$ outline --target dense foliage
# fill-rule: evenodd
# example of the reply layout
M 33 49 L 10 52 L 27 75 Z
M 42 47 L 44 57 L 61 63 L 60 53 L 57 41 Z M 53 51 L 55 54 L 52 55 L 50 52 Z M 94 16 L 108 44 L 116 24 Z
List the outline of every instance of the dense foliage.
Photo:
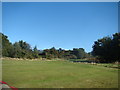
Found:
M 47 49 L 43 50 L 44 56 L 49 59 L 54 58 L 59 58 L 72 59 L 80 59 L 89 57 L 89 55 L 85 52 L 83 48 L 73 48 L 73 50 L 65 50 L 60 48 L 57 50 L 56 51 L 55 47 L 54 47 L 50 49 Z
M 55 58 L 70 59 L 80 59 L 89 58 L 90 60 L 91 56 L 92 58 L 91 53 L 86 53 L 84 49 L 82 48 L 74 48 L 71 50 L 65 50 L 61 48 L 57 49 L 55 47 L 49 48 L 51 49 L 38 50 L 36 46 L 32 49 L 29 43 L 25 42 L 26 41 L 21 40 L 12 44 L 8 39 L 9 38 L 5 35 L 1 33 L 0 32 L 0 36 L 2 36 L 2 40 L 0 42 L 0 46 L 2 46 L 2 55 L 3 57 L 20 58 L 31 58 L 29 59 L 38 58 L 44 58 L 51 59 Z M 108 37 L 103 37 L 102 39 L 98 39 L 98 40 L 94 42 L 92 54 L 95 58 L 101 62 L 106 62 L 106 63 L 118 61 L 120 60 L 120 33 L 114 33 L 112 37 L 106 36 Z
M 89 53 L 88 55 L 83 48 L 73 48 L 73 50 L 65 50 L 61 48 L 57 49 L 54 47 L 53 47 L 49 49 L 42 50 L 38 50 L 36 46 L 32 49 L 30 45 L 31 44 L 29 44 L 26 42 L 22 40 L 21 40 L 18 42 L 13 43 L 13 44 L 9 41 L 7 36 L 1 33 L 0 33 L 2 36 L 2 56 L 5 57 L 20 58 L 32 58 L 30 59 L 35 58 L 45 58 L 49 59 L 56 58 L 73 59 L 80 59 L 89 57 Z
M 97 57 L 100 61 L 101 62 L 112 62 L 119 61 L 120 59 L 120 33 L 115 33 L 115 35 L 114 33 L 112 37 L 105 37 L 101 39 L 98 39 L 98 40 L 94 42 L 92 54 Z
M 2 38 L 2 42 L 0 44 L 2 43 L 1 47 L 2 45 L 2 55 L 7 57 L 11 57 L 12 52 L 11 54 L 12 50 L 13 52 L 13 46 L 12 45 L 7 38 L 9 38 L 1 33 L 0 34 L 2 35 L 0 35 Z

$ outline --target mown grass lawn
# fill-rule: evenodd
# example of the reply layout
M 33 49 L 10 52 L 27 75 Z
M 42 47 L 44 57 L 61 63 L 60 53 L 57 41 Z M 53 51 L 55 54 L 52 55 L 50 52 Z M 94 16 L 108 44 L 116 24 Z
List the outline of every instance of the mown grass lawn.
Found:
M 3 81 L 7 82 L 10 85 L 19 88 L 118 88 L 118 71 L 119 70 L 110 68 L 99 66 L 86 64 L 78 63 L 74 63 L 66 61 L 25 61 L 7 60 L 3 60 L 2 63 L 2 71 L 3 69 L 2 75 Z

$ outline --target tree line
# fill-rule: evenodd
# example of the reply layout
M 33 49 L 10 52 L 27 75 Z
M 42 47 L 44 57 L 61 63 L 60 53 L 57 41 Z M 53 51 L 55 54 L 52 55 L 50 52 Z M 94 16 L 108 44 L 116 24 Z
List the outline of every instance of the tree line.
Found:
M 20 58 L 30 58 L 28 59 L 43 58 L 51 59 L 55 58 L 70 59 L 80 59 L 89 58 L 93 57 L 100 62 L 110 63 L 113 62 L 120 61 L 120 33 L 116 33 L 111 36 L 104 37 L 95 41 L 92 47 L 93 49 L 90 53 L 86 53 L 84 49 L 82 48 L 74 48 L 71 50 L 65 50 L 61 48 L 57 49 L 55 47 L 49 48 L 51 49 L 38 50 L 36 46 L 32 49 L 29 43 L 25 42 L 26 41 L 21 40 L 12 44 L 8 39 L 9 38 L 5 35 L 1 33 L 0 32 L 0 36 L 2 37 L 2 40 L 0 40 L 0 47 L 2 47 L 2 55 L 3 57 Z
M 45 58 L 50 59 L 57 58 L 72 59 L 81 59 L 89 57 L 90 55 L 88 53 L 87 54 L 83 48 L 73 48 L 73 50 L 65 50 L 61 48 L 57 49 L 55 47 L 49 48 L 51 49 L 38 50 L 36 46 L 32 49 L 29 43 L 25 42 L 26 41 L 21 40 L 12 44 L 8 39 L 8 36 L 4 35 L 5 34 L 0 33 L 2 37 L 2 56 L 4 57 L 19 58 L 28 58 L 32 59 L 37 58 Z

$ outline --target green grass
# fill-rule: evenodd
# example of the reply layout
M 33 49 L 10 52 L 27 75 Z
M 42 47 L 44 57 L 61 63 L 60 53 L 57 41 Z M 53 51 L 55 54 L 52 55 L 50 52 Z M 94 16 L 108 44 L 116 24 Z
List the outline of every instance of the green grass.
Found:
M 3 72 L 2 75 L 3 73 L 2 79 L 3 77 L 3 81 L 7 82 L 10 85 L 19 88 L 118 88 L 118 70 L 116 69 L 99 66 L 86 64 L 78 63 L 74 63 L 66 61 L 23 61 L 7 60 L 3 60 L 3 65 L 2 63 L 3 69 L 2 67 Z

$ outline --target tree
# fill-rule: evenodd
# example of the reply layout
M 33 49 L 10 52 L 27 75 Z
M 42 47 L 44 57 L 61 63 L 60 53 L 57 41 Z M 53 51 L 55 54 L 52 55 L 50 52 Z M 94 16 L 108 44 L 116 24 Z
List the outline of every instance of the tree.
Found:
M 58 58 L 64 58 L 65 50 L 61 48 L 59 48 L 58 51 L 59 55 L 58 53 Z
M 73 48 L 73 54 L 78 58 L 76 59 L 81 59 L 85 58 L 85 52 L 83 48 Z
M 39 52 L 36 45 L 33 50 L 33 56 L 34 58 L 38 58 L 39 56 Z
M 31 49 L 30 45 L 22 40 L 21 40 L 18 42 L 21 48 L 22 49 L 26 50 L 30 50 Z
M 8 57 L 12 57 L 13 51 L 13 47 L 11 43 L 9 41 L 7 36 L 1 33 L 0 32 L 0 36 L 2 36 L 2 42 L 0 44 L 1 44 L 0 47 L 2 44 L 2 56 Z
M 102 62 L 114 62 L 118 60 L 120 60 L 120 54 L 119 56 L 120 50 L 120 45 L 119 47 L 120 43 L 120 33 L 116 33 L 112 35 L 114 36 L 112 37 L 103 37 L 102 39 L 98 39 L 98 40 L 94 42 L 92 54 L 95 56 L 97 56 L 100 60 Z
M 34 54 L 32 50 L 30 45 L 26 42 L 25 42 L 22 40 L 18 41 L 20 42 L 16 42 L 13 44 L 14 50 L 14 55 L 13 53 L 14 58 L 34 58 Z M 35 58 L 36 58 L 36 57 L 35 56 Z

